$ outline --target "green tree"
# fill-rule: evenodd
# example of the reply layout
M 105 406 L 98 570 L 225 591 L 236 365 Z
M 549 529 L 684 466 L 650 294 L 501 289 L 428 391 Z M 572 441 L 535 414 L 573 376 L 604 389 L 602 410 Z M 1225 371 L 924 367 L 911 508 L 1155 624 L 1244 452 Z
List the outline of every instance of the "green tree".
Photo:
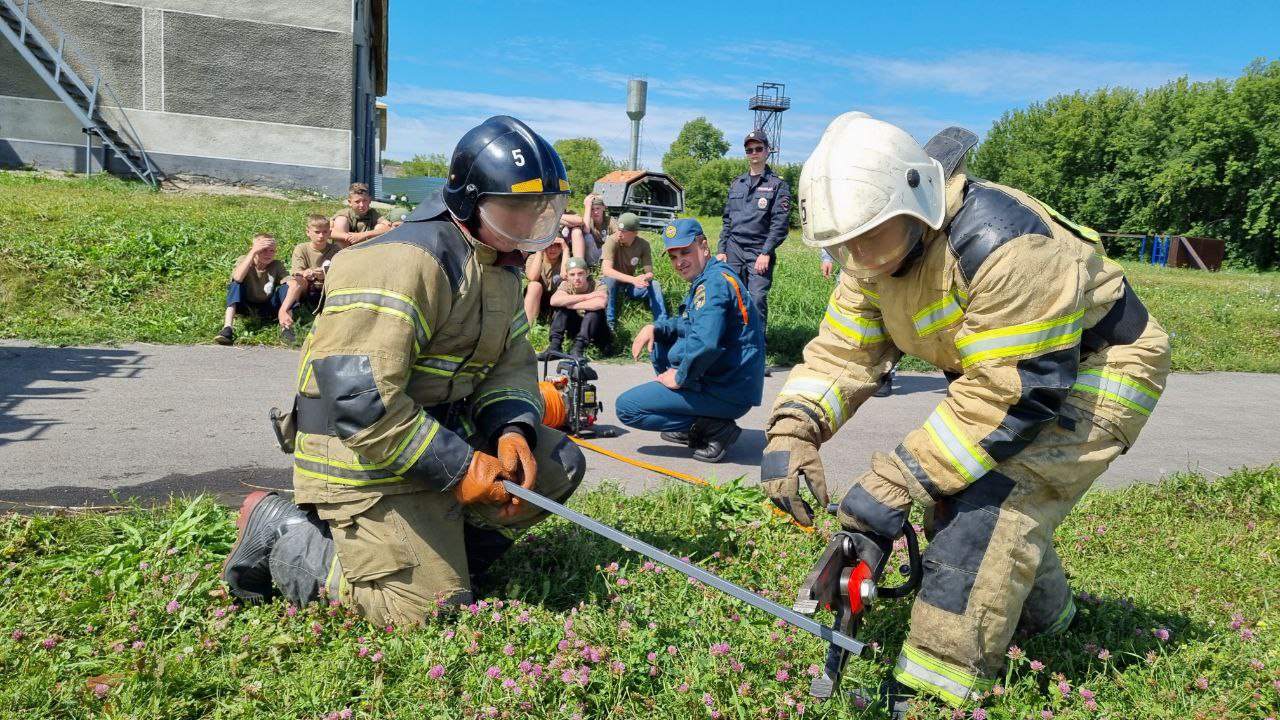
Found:
M 683 185 L 692 182 L 695 175 L 704 164 L 722 158 L 731 146 L 725 139 L 724 134 L 704 117 L 700 116 L 686 123 L 663 157 L 662 164 L 663 170 Z
M 426 155 L 416 155 L 411 159 L 402 163 L 403 172 L 405 176 L 426 176 L 444 178 L 448 177 L 449 158 L 442 153 L 433 153 Z
M 599 142 L 592 138 L 570 138 L 557 141 L 553 144 L 566 167 L 571 189 L 569 212 L 579 212 L 586 195 L 592 191 L 595 181 L 607 174 L 619 168 L 620 164 L 605 155 Z

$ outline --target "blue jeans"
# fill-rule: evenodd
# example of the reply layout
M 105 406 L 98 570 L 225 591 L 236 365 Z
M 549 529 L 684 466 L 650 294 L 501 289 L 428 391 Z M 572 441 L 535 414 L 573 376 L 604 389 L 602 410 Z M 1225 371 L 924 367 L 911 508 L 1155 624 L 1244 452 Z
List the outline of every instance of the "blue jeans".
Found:
M 606 310 L 606 321 L 611 327 L 616 323 L 618 295 L 624 294 L 635 300 L 648 300 L 652 317 L 655 321 L 667 317 L 664 299 L 661 288 L 656 279 L 650 279 L 647 287 L 641 288 L 617 280 L 613 278 L 606 277 L 602 280 L 608 290 L 608 304 Z
M 705 393 L 682 389 L 673 391 L 655 380 L 625 391 L 615 402 L 615 411 L 620 421 L 626 426 L 638 429 L 661 432 L 687 432 L 697 417 L 705 417 L 735 420 L 746 414 L 752 405 L 732 403 Z M 667 358 L 668 348 L 659 343 L 655 343 L 652 359 L 655 372 L 660 373 L 671 367 Z
M 243 287 L 241 282 L 232 281 L 228 284 L 226 299 L 226 306 L 235 306 L 237 314 L 248 316 L 256 316 L 262 320 L 275 322 L 288 290 L 288 286 L 284 284 L 279 285 L 265 303 L 253 304 L 243 299 Z M 294 308 L 298 307 L 296 302 Z

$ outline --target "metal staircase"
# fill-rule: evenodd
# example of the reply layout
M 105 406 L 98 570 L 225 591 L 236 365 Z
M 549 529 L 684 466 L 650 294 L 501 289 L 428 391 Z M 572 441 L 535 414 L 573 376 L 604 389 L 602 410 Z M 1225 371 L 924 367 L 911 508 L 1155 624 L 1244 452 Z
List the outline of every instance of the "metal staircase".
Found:
M 158 185 L 157 172 L 114 93 L 91 62 L 69 42 L 65 34 L 51 19 L 38 0 L 0 0 L 0 31 L 51 89 L 74 114 L 86 135 L 86 172 L 91 166 L 91 137 L 98 137 L 104 150 L 102 165 L 104 169 L 109 169 L 108 149 L 135 175 L 152 186 Z M 80 75 L 92 76 L 92 84 L 86 83 Z M 56 48 L 47 36 L 57 36 Z

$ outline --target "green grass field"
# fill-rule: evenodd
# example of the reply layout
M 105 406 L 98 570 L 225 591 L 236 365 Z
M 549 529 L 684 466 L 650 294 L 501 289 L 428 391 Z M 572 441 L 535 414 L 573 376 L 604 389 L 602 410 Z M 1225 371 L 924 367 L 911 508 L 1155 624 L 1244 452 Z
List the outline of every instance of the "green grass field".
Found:
M 0 516 L 0 702 L 5 717 L 62 718 L 619 718 L 882 718 L 880 712 L 861 713 L 847 696 L 819 703 L 806 696 L 811 673 L 822 663 L 824 644 L 730 598 L 556 519 L 541 524 L 495 567 L 476 606 L 433 614 L 422 629 L 372 627 L 340 605 L 238 607 L 224 592 L 216 576 L 235 533 L 231 512 L 203 499 L 114 515 Z M 1054 638 L 1015 636 L 1006 673 L 983 703 L 986 718 L 1262 719 L 1280 712 L 1280 466 L 1209 480 L 1193 475 L 1172 476 L 1161 484 L 1089 494 L 1057 533 L 1058 548 L 1078 596 L 1079 616 L 1069 633 Z M 809 535 L 769 518 L 758 490 L 732 484 L 720 490 L 679 485 L 635 498 L 605 488 L 573 499 L 571 505 L 787 605 L 832 528 Z M 860 634 L 875 650 L 849 665 L 844 687 L 879 684 L 905 636 L 907 604 L 883 602 Z M 961 717 L 927 700 L 916 707 L 916 718 Z
M 208 343 L 220 326 L 225 288 L 234 259 L 245 251 L 254 232 L 271 232 L 281 241 L 279 255 L 287 261 L 292 245 L 304 241 L 305 216 L 313 211 L 332 215 L 338 203 L 244 197 L 157 194 L 138 184 L 106 177 L 62 179 L 31 173 L 0 173 L 0 191 L 7 200 L 9 234 L 0 249 L 0 336 L 57 344 L 146 342 L 165 343 Z M 1280 273 L 1202 272 L 1128 264 L 1129 273 L 1144 300 L 1173 336 L 1173 367 L 1182 371 L 1232 370 L 1280 373 Z M 793 364 L 819 324 L 833 283 L 820 277 L 818 257 L 794 236 L 782 247 L 770 302 L 769 354 L 773 364 Z M 675 309 L 686 287 L 662 257 L 657 236 L 650 236 L 669 307 Z M 640 303 L 628 303 L 621 316 L 619 353 L 649 317 Z M 253 344 L 279 343 L 277 329 L 248 327 L 238 341 Z M 718 237 L 720 218 L 702 219 L 709 237 Z M 533 331 L 534 344 L 545 343 L 546 326 Z M 904 367 L 926 370 L 927 366 L 914 360 Z

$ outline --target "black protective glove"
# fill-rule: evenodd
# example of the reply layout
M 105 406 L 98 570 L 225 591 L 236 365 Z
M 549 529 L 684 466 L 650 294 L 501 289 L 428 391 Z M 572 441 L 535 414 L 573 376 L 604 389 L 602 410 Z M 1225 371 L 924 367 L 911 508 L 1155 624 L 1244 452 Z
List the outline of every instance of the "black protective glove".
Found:
M 787 416 L 773 419 L 767 432 L 768 441 L 761 462 L 761 486 L 776 506 L 793 517 L 797 523 L 807 527 L 813 525 L 814 512 L 812 506 L 800 496 L 799 480 L 802 473 L 809 489 L 821 508 L 825 508 L 830 501 L 819 451 L 819 429 L 812 423 Z

